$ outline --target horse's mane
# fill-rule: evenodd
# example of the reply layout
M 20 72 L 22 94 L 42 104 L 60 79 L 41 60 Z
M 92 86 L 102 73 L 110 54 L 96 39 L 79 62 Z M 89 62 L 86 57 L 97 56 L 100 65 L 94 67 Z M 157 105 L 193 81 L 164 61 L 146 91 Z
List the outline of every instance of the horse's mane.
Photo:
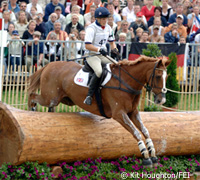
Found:
M 133 61 L 125 60 L 121 61 L 116 64 L 112 64 L 111 66 L 119 65 L 122 66 L 120 65 L 131 66 L 137 64 L 141 62 L 155 62 L 161 60 L 162 60 L 162 64 L 165 65 L 165 64 L 168 60 L 165 56 L 161 58 L 148 57 L 148 56 L 141 55 L 140 57 Z

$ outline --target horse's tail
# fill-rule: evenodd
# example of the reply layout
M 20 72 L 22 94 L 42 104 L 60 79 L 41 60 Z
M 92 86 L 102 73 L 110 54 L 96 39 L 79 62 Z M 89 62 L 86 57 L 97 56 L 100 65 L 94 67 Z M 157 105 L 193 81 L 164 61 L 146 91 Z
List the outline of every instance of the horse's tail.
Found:
M 42 73 L 46 66 L 38 70 L 32 75 L 29 77 L 28 81 L 30 84 L 28 89 L 28 93 L 31 94 L 31 93 L 36 92 L 37 88 L 38 90 L 40 86 L 40 78 Z

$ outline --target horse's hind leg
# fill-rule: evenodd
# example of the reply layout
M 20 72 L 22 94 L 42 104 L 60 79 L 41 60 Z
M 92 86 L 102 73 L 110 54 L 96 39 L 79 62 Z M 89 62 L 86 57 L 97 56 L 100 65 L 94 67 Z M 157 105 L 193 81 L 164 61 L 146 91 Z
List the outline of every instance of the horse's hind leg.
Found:
M 145 138 L 147 148 L 149 152 L 151 159 L 153 163 L 153 165 L 155 168 L 158 164 L 158 160 L 156 156 L 154 145 L 150 137 L 149 133 L 147 129 L 144 125 L 141 118 L 138 110 L 135 110 L 135 112 L 131 113 L 129 116 L 132 121 L 137 128 L 141 131 Z
M 39 95 L 35 93 L 31 93 L 29 96 L 28 101 L 28 106 L 30 110 L 35 110 L 36 108 L 37 103 L 38 103 L 42 106 L 45 106 L 51 108 L 51 111 L 49 112 L 54 112 L 54 105 L 55 107 L 57 103 L 54 103 L 56 102 L 50 100 L 48 97 L 44 98 L 43 97 L 42 95 Z

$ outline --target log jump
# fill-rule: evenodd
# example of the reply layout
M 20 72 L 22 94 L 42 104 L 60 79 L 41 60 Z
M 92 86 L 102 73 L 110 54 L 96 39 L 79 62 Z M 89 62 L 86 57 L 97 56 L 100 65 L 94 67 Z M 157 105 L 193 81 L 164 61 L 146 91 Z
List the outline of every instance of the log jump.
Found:
M 136 140 L 134 140 L 131 134 L 127 131 L 118 123 L 111 119 L 100 120 L 103 118 L 89 113 L 51 113 L 33 112 L 16 109 L 4 104 L 0 103 L 0 165 L 4 162 L 11 162 L 12 164 L 17 165 L 27 161 L 38 161 L 39 163 L 46 162 L 50 164 L 53 164 L 64 161 L 71 162 L 78 160 L 83 160 L 89 158 L 93 158 L 102 157 L 102 159 L 112 159 L 117 158 L 123 155 L 130 156 L 136 155 L 137 157 L 141 156 Z M 141 116 L 144 123 L 149 130 L 152 139 L 154 143 L 157 154 L 161 156 L 166 155 L 183 155 L 200 154 L 200 111 L 195 111 L 193 112 L 142 112 Z

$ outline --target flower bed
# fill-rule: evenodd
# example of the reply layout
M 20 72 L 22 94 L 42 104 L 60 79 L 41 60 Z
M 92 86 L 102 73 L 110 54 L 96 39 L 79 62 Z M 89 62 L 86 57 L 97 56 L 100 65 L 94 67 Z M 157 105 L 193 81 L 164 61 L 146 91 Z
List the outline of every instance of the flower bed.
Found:
M 130 158 L 124 156 L 116 160 L 105 161 L 100 158 L 94 160 L 92 159 L 88 159 L 84 161 L 77 161 L 73 163 L 68 164 L 65 162 L 57 164 L 62 168 L 63 172 L 62 174 L 59 174 L 57 179 L 63 180 L 64 179 L 74 180 L 109 179 L 115 180 L 124 179 L 160 179 L 158 178 L 167 179 L 189 179 L 191 176 L 196 177 L 193 173 L 200 168 L 200 156 L 193 156 L 163 157 L 159 157 L 159 162 L 157 168 L 145 168 L 141 165 L 142 160 L 134 157 L 128 157 Z M 8 163 L 4 164 L 0 167 L 0 179 L 8 180 L 11 179 L 39 179 L 43 180 L 48 179 L 55 179 L 54 175 L 51 171 L 51 167 L 45 163 L 39 165 L 37 162 L 27 162 L 21 165 L 15 166 Z

